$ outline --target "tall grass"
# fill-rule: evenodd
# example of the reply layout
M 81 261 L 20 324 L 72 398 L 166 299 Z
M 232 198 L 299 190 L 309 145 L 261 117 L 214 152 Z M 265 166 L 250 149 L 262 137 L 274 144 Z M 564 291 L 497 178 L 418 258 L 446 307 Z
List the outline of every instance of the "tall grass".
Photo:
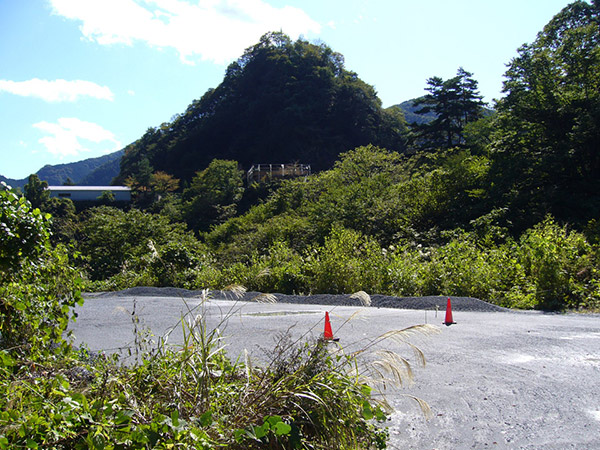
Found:
M 132 351 L 138 358 L 136 362 L 121 363 L 118 358 L 84 358 L 75 353 L 42 367 L 32 367 L 15 360 L 2 359 L 0 394 L 0 448 L 49 448 L 136 449 L 140 448 L 253 449 L 386 449 L 388 435 L 384 425 L 390 407 L 379 394 L 390 384 L 401 384 L 412 376 L 411 362 L 381 344 L 392 339 L 407 345 L 420 356 L 416 361 L 424 363 L 422 355 L 409 341 L 414 334 L 430 334 L 433 329 L 426 325 L 390 332 L 369 341 L 357 350 L 347 353 L 340 346 L 306 334 L 293 339 L 289 332 L 283 332 L 271 351 L 258 364 L 246 354 L 233 361 L 226 355 L 223 333 L 228 319 L 244 306 L 235 299 L 219 313 L 215 325 L 210 313 L 208 291 L 204 291 L 196 307 L 188 304 L 186 312 L 170 330 L 152 344 L 144 333 Z M 181 330 L 181 339 L 173 342 L 175 330 Z M 257 301 L 272 301 L 271 297 L 260 296 Z

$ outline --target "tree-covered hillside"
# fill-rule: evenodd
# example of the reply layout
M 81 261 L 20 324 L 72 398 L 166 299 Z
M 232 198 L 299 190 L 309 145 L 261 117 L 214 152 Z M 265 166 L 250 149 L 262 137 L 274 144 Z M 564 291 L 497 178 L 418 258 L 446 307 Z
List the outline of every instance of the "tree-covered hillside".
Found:
M 372 143 L 396 151 L 404 150 L 403 134 L 405 127 L 401 114 L 394 110 L 385 111 L 373 87 L 363 82 L 356 74 L 345 69 L 343 56 L 323 44 L 317 45 L 301 40 L 293 42 L 282 33 L 271 33 L 262 37 L 259 43 L 247 49 L 243 56 L 229 66 L 221 84 L 190 104 L 186 111 L 169 123 L 150 129 L 139 140 L 127 147 L 121 166 L 121 181 L 131 176 L 139 176 L 148 165 L 155 171 L 164 171 L 180 179 L 190 181 L 196 171 L 206 168 L 213 158 L 236 160 L 245 170 L 255 163 L 281 163 L 298 162 L 311 165 L 316 171 L 331 167 L 339 154 L 351 148 Z
M 191 289 L 241 289 L 265 293 L 353 293 L 366 300 L 371 293 L 395 296 L 469 296 L 507 307 L 553 311 L 600 312 L 600 0 L 576 1 L 564 8 L 508 63 L 503 97 L 486 116 L 474 75 L 461 68 L 448 81 L 436 76 L 424 81 L 428 94 L 415 103 L 419 114 L 433 113 L 430 121 L 406 126 L 399 107 L 382 109 L 373 89 L 343 67 L 343 58 L 324 45 L 292 42 L 280 33 L 268 34 L 228 68 L 224 81 L 170 122 L 148 132 L 125 150 L 119 177 L 134 187 L 134 202 L 122 209 L 103 196 L 103 205 L 77 211 L 70 199 L 50 197 L 38 175 L 30 176 L 22 197 L 0 183 L 0 448 L 192 448 L 386 448 L 387 433 L 373 424 L 373 419 L 386 420 L 367 387 L 349 368 L 367 368 L 352 357 L 333 355 L 321 344 L 292 348 L 283 336 L 265 368 L 253 369 L 248 359 L 232 364 L 223 352 L 219 328 L 208 329 L 203 313 L 179 321 L 185 341 L 181 348 L 147 347 L 147 333 L 138 332 L 138 317 L 133 313 L 137 365 L 126 365 L 73 350 L 63 339 L 73 305 L 80 302 L 80 289 L 104 291 L 140 286 L 172 286 Z M 306 176 L 248 182 L 242 169 L 254 162 L 309 162 L 318 171 Z M 371 373 L 394 379 L 407 361 L 395 355 Z M 401 338 L 420 329 L 413 327 L 366 342 L 364 351 L 388 335 Z
M 303 293 L 364 291 L 395 295 L 467 295 L 509 306 L 549 309 L 600 307 L 600 30 L 598 5 L 577 0 L 557 14 L 531 44 L 524 45 L 508 66 L 503 98 L 495 106 L 495 113 L 486 116 L 474 75 L 459 67 L 457 75 L 447 80 L 434 76 L 424 81 L 429 93 L 417 102 L 420 113 L 434 112 L 433 121 L 404 127 L 398 107 L 382 110 L 373 90 L 341 67 L 341 57 L 323 45 L 291 42 L 281 34 L 268 35 L 230 67 L 223 83 L 192 104 L 186 113 L 158 129 L 152 129 L 128 148 L 123 160 L 121 177 L 134 187 L 135 200 L 131 212 L 104 206 L 75 214 L 72 205 L 38 200 L 42 208 L 55 214 L 54 240 L 70 242 L 79 251 L 90 289 L 110 289 L 141 285 L 173 285 L 192 288 L 219 287 L 238 282 L 254 290 Z M 240 168 L 255 161 L 255 157 L 312 155 L 322 163 L 318 172 L 290 180 L 267 179 L 249 184 Z M 351 130 L 343 127 L 352 115 L 357 126 Z M 25 191 L 32 201 L 38 198 L 33 186 Z M 277 140 L 281 153 L 269 153 Z M 306 146 L 296 146 L 302 134 Z
M 101 185 L 108 185 L 117 174 L 114 171 L 116 161 L 118 163 L 123 155 L 123 150 L 99 157 L 86 159 L 79 162 L 45 166 L 36 173 L 41 180 L 47 181 L 49 185 L 61 185 L 70 179 L 74 184 L 86 185 L 94 184 Z M 90 180 L 90 182 L 86 181 L 86 178 Z

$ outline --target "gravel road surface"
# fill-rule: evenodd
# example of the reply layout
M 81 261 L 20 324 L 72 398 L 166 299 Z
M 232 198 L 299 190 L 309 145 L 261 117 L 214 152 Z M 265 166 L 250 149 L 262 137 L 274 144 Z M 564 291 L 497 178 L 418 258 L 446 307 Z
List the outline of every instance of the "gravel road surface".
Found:
M 324 312 L 329 310 L 335 336 L 340 338 L 339 344 L 349 351 L 360 348 L 371 339 L 387 331 L 424 323 L 435 324 L 441 332 L 429 337 L 415 337 L 410 340 L 423 351 L 427 359 L 427 367 L 415 369 L 415 383 L 386 395 L 396 410 L 389 424 L 391 449 L 600 449 L 600 315 L 548 314 L 533 312 L 516 312 L 496 307 L 476 299 L 451 297 L 455 326 L 443 326 L 446 297 L 400 299 L 373 295 L 373 307 L 364 307 L 348 296 L 317 296 L 309 298 L 277 295 L 278 303 L 268 304 L 217 299 L 220 295 L 200 306 L 199 293 L 172 289 L 138 288 L 117 293 L 87 295 L 85 305 L 77 308 L 78 320 L 72 326 L 76 344 L 86 344 L 91 350 L 128 353 L 134 342 L 132 311 L 140 320 L 138 328 L 149 328 L 156 338 L 173 326 L 188 309 L 201 308 L 210 326 L 219 324 L 228 344 L 228 354 L 236 357 L 246 348 L 256 360 L 262 359 L 281 333 L 289 329 L 293 337 L 316 336 L 323 332 Z M 432 418 L 426 419 L 407 394 L 426 400 L 432 409 Z M 410 350 L 388 341 L 383 347 L 399 352 L 416 365 Z M 174 344 L 182 337 L 175 332 L 168 341 Z M 256 293 L 248 293 L 244 300 L 256 297 Z

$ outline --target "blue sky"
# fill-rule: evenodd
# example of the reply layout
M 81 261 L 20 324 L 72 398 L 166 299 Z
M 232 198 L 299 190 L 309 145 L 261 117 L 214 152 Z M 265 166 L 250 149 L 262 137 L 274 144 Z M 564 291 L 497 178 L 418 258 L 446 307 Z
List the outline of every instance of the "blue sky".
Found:
M 266 32 L 282 30 L 294 39 L 301 36 L 310 41 L 322 41 L 345 56 L 346 67 L 375 88 L 385 107 L 422 95 L 430 76 L 452 77 L 460 66 L 472 72 L 486 101 L 500 97 L 506 64 L 514 57 L 519 46 L 534 40 L 536 35 L 551 18 L 570 2 L 560 0 L 221 0 L 0 0 L 0 174 L 10 178 L 24 178 L 47 164 L 59 164 L 103 155 L 122 148 L 142 135 L 146 129 L 168 121 L 211 87 L 216 87 L 222 80 L 226 67 Z

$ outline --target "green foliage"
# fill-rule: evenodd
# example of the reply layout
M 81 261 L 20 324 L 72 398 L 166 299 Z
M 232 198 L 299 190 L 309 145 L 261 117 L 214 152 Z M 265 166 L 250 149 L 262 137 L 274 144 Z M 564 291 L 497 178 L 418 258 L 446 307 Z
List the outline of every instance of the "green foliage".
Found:
M 600 22 L 597 6 L 581 1 L 575 1 L 566 7 L 549 22 L 533 43 L 522 46 L 517 57 L 512 60 L 506 73 L 504 88 L 505 96 L 497 103 L 498 114 L 492 146 L 494 195 L 502 206 L 510 205 L 518 232 L 542 220 L 548 213 L 559 219 L 583 225 L 600 214 L 600 157 L 598 151 L 600 144 Z
M 221 274 L 214 266 L 213 255 L 189 232 L 185 231 L 185 225 L 180 223 L 173 224 L 166 215 L 143 213 L 137 210 L 126 212 L 112 208 L 101 207 L 87 210 L 79 227 L 78 248 L 82 256 L 83 266 L 90 280 L 86 285 L 87 290 L 116 290 L 134 286 L 173 286 L 192 289 L 206 286 L 220 287 Z
M 321 340 L 300 344 L 284 334 L 268 356 L 266 365 L 255 367 L 247 356 L 242 362 L 232 364 L 226 354 L 219 330 L 227 318 L 213 328 L 206 327 L 205 294 L 199 306 L 190 309 L 188 314 L 165 335 L 156 348 L 145 350 L 143 346 L 135 349 L 139 356 L 137 363 L 120 365 L 117 358 L 91 357 L 84 352 L 73 353 L 36 363 L 16 359 L 0 351 L 0 448 L 102 449 L 107 448 L 132 449 L 142 448 L 251 449 L 277 448 L 290 450 L 300 448 L 327 449 L 386 448 L 387 432 L 380 424 L 387 419 L 380 400 L 374 399 L 373 390 L 358 374 L 356 354 L 346 356 L 340 348 L 332 348 Z M 179 328 L 184 336 L 181 345 L 166 346 L 169 334 Z M 402 336 L 403 330 L 396 330 L 367 342 L 364 352 L 390 336 Z M 431 332 L 426 326 L 411 328 L 410 334 Z M 239 306 L 233 302 L 230 314 L 235 314 Z M 396 375 L 403 369 L 397 366 Z
M 38 175 L 34 174 L 31 174 L 28 179 L 28 183 L 24 187 L 25 198 L 29 201 L 34 208 L 40 208 L 43 204 L 43 203 L 49 199 L 49 191 L 47 191 L 48 183 L 39 179 Z
M 197 172 L 191 183 L 190 187 L 183 191 L 183 210 L 186 221 L 193 230 L 208 231 L 212 225 L 219 224 L 236 215 L 237 206 L 241 199 L 244 191 L 243 184 L 243 172 L 239 170 L 237 162 L 214 159 L 205 170 Z
M 420 149 L 432 149 L 449 148 L 465 144 L 464 129 L 466 125 L 483 117 L 483 106 L 482 97 L 478 92 L 478 83 L 469 72 L 460 67 L 456 76 L 447 80 L 437 77 L 433 77 L 427 80 L 428 86 L 426 90 L 430 93 L 415 100 L 413 105 L 422 107 L 415 113 L 420 114 L 433 113 L 433 121 L 411 125 L 417 135 L 416 141 Z
M 186 232 L 183 224 L 172 224 L 166 216 L 145 213 L 134 209 L 127 212 L 114 208 L 104 206 L 90 209 L 83 213 L 78 231 L 78 248 L 85 262 L 91 280 L 104 280 L 119 274 L 130 282 L 140 276 L 140 280 L 134 284 L 145 283 L 151 285 L 180 284 L 194 276 L 186 271 L 193 268 L 203 259 L 203 248 L 191 233 Z M 120 281 L 117 287 L 122 287 L 124 283 Z M 163 263 L 155 263 L 158 259 Z
M 44 244 L 50 236 L 46 226 L 49 217 L 43 216 L 39 209 L 34 209 L 25 197 L 20 197 L 11 191 L 3 182 L 0 188 L 0 225 L 1 229 L 0 238 L 0 276 L 3 283 L 11 279 L 23 265 L 34 264 L 44 250 Z
M 326 239 L 323 246 L 315 248 L 309 255 L 306 269 L 310 282 L 310 287 L 313 292 L 334 293 L 351 293 L 363 290 L 369 292 L 381 292 L 385 285 L 382 281 L 386 269 L 381 248 L 376 242 L 363 236 L 357 232 L 335 227 Z
M 66 244 L 72 241 L 75 236 L 77 216 L 76 215 L 76 209 L 73 202 L 67 198 L 58 198 L 54 197 L 49 199 L 43 204 L 42 208 L 44 212 L 49 214 L 52 216 L 51 227 L 51 242 L 56 243 L 61 242 Z
M 62 341 L 62 335 L 66 330 L 71 314 L 71 307 L 82 301 L 79 291 L 80 280 L 77 272 L 70 266 L 69 257 L 65 248 L 61 246 L 52 249 L 49 242 L 48 217 L 44 216 L 23 197 L 18 197 L 7 189 L 0 189 L 0 222 L 2 229 L 0 236 L 0 350 L 8 349 L 17 354 L 28 353 L 33 360 L 38 356 L 32 349 L 40 350 L 53 343 Z
M 593 293 L 592 277 L 594 270 L 592 263 L 592 248 L 581 233 L 567 231 L 566 227 L 561 227 L 548 217 L 545 221 L 524 233 L 520 240 L 519 261 L 523 267 L 528 279 L 532 293 L 532 307 L 549 310 L 561 309 L 589 304 Z
M 306 180 L 297 180 L 285 183 L 263 204 L 252 209 L 246 214 L 216 228 L 207 235 L 207 242 L 229 256 L 242 252 L 246 254 L 256 251 L 263 253 L 274 241 L 283 240 L 297 251 L 302 252 L 315 243 L 322 244 L 333 226 L 340 225 L 374 238 L 384 247 L 400 239 L 422 241 L 430 240 L 444 228 L 451 228 L 477 218 L 485 210 L 486 191 L 484 187 L 489 165 L 487 157 L 471 155 L 468 150 L 451 150 L 437 155 L 402 158 L 399 154 L 367 145 L 345 153 L 332 170 L 323 172 Z
M 110 191 L 103 191 L 102 193 L 97 199 L 101 204 L 106 205 L 110 205 L 114 203 L 115 202 L 115 198 L 114 194 Z

